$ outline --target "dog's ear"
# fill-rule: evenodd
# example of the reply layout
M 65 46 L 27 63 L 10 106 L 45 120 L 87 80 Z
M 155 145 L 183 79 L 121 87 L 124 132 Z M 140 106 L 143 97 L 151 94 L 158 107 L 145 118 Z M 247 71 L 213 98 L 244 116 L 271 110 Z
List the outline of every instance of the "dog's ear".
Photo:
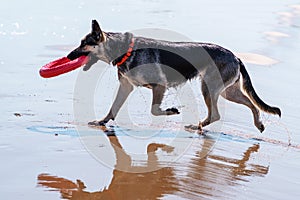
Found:
M 101 41 L 102 42 L 104 38 L 104 35 L 97 21 L 96 20 L 92 20 L 92 34 L 95 38 L 97 41 Z

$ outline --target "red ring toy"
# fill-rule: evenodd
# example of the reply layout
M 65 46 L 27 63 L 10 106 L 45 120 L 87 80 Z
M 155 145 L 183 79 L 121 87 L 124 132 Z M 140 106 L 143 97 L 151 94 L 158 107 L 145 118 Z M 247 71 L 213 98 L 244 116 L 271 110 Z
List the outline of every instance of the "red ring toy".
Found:
M 87 56 L 80 56 L 80 57 L 73 60 L 68 59 L 67 57 L 63 57 L 47 64 L 42 67 L 39 72 L 42 77 L 44 78 L 48 78 L 56 76 L 69 72 L 78 68 L 88 63 L 89 59 L 89 57 Z

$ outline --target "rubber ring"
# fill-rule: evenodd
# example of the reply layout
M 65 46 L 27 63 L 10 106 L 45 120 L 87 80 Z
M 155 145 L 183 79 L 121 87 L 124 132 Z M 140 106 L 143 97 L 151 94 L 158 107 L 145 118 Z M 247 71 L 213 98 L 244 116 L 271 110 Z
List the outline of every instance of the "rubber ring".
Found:
M 45 78 L 49 78 L 53 77 L 69 72 L 78 68 L 88 63 L 89 59 L 89 57 L 87 56 L 82 56 L 73 60 L 68 59 L 67 57 L 63 57 L 47 64 L 42 67 L 39 72 L 41 77 Z

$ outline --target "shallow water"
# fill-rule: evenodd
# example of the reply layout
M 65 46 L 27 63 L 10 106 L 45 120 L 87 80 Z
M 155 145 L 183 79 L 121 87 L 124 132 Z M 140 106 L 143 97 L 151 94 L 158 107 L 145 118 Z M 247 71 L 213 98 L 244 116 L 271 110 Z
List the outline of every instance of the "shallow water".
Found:
M 300 98 L 299 93 L 298 63 L 300 20 L 299 0 L 282 1 L 278 0 L 248 1 L 227 0 L 223 1 L 188 1 L 137 0 L 92 1 L 75 0 L 44 2 L 33 1 L 22 2 L 14 0 L 0 4 L 0 39 L 1 45 L 0 64 L 1 68 L 0 113 L 0 156 L 2 160 L 0 169 L 0 194 L 1 199 L 195 199 L 294 199 L 299 196 L 300 174 L 300 135 L 298 111 Z M 87 128 L 85 120 L 78 121 L 73 107 L 78 102 L 84 104 L 86 99 L 77 99 L 76 93 L 78 84 L 79 70 L 50 79 L 42 79 L 38 74 L 39 67 L 52 60 L 66 55 L 90 29 L 90 21 L 95 18 L 99 20 L 104 30 L 113 31 L 125 31 L 146 28 L 157 28 L 175 31 L 196 41 L 206 41 L 216 43 L 226 47 L 237 53 L 247 64 L 247 68 L 257 92 L 265 101 L 280 107 L 283 113 L 281 119 L 263 113 L 262 118 L 267 128 L 261 135 L 252 124 L 251 112 L 242 106 L 220 101 L 223 112 L 222 119 L 219 124 L 209 127 L 206 134 L 201 136 L 182 130 L 183 123 L 194 123 L 198 120 L 197 115 L 204 117 L 206 112 L 201 94 L 196 94 L 198 113 L 193 112 L 192 104 L 195 100 L 186 92 L 189 87 L 197 91 L 198 83 L 194 81 L 185 88 L 168 92 L 165 104 L 181 104 L 180 109 L 190 114 L 191 118 L 186 118 L 182 115 L 168 118 L 154 118 L 149 115 L 150 93 L 147 89 L 138 88 L 128 101 L 127 107 L 108 130 Z M 96 117 L 100 118 L 107 112 L 117 87 L 115 69 L 98 63 L 90 73 L 95 73 L 98 69 L 104 74 L 95 89 L 95 103 Z M 82 110 L 83 119 L 92 120 L 88 118 Z

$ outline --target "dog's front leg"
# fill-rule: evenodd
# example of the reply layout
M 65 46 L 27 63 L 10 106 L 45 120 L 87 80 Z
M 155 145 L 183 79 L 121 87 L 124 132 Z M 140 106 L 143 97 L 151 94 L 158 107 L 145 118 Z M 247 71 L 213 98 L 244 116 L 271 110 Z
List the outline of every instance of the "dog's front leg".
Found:
M 153 96 L 152 103 L 151 113 L 155 116 L 164 115 L 169 115 L 180 114 L 178 110 L 179 109 L 173 108 L 169 108 L 165 110 L 166 111 L 161 110 L 160 106 L 162 102 L 166 88 L 165 86 L 157 84 L 153 85 L 152 86 L 152 92 Z
M 122 77 L 121 76 L 119 80 L 120 84 L 116 98 L 114 101 L 112 106 L 107 116 L 103 119 L 99 121 L 96 121 L 90 122 L 87 124 L 94 126 L 103 126 L 110 120 L 114 120 L 118 113 L 121 107 L 126 100 L 129 95 L 132 91 L 133 90 L 133 86 L 126 78 Z

